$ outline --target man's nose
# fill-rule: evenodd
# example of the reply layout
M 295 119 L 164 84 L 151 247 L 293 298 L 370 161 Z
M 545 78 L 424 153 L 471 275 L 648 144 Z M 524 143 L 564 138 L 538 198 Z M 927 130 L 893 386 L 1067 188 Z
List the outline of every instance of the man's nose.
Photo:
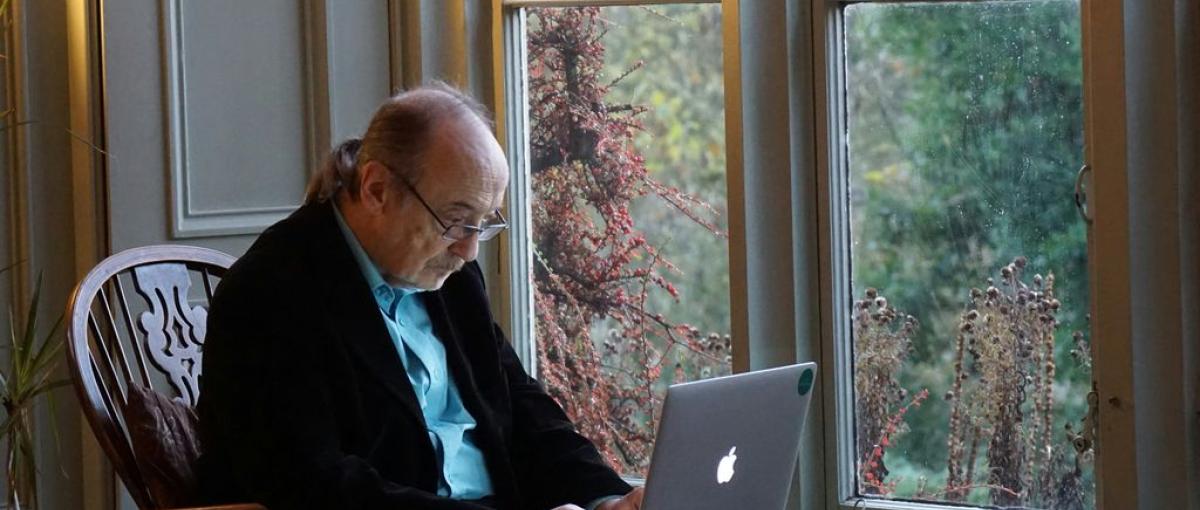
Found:
M 463 239 L 456 241 L 450 245 L 449 249 L 450 253 L 460 258 L 465 262 L 471 262 L 477 258 L 479 241 L 478 234 L 473 234 Z

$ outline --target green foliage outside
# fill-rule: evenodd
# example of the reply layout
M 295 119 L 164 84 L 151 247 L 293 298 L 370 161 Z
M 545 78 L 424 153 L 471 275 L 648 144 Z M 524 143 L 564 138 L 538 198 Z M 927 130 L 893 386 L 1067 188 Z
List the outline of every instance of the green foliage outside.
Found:
M 853 281 L 855 297 L 875 287 L 894 305 L 917 317 L 921 325 L 912 339 L 912 351 L 899 376 L 900 384 L 911 392 L 927 388 L 936 398 L 950 390 L 956 327 L 970 300 L 969 289 L 986 286 L 988 277 L 1000 281 L 997 269 L 1020 255 L 1028 258 L 1028 273 L 1055 274 L 1056 294 L 1062 303 L 1055 335 L 1056 380 L 1054 385 L 1056 448 L 1070 449 L 1063 431 L 1067 422 L 1077 422 L 1085 413 L 1091 374 L 1071 358 L 1072 331 L 1087 331 L 1088 295 L 1085 228 L 1072 201 L 1075 172 L 1082 162 L 1082 73 L 1078 2 L 1073 0 L 898 5 L 862 4 L 846 7 L 846 58 Z M 938 397 L 907 415 L 908 432 L 896 438 L 886 458 L 897 497 L 912 497 L 923 477 L 930 488 L 946 482 L 948 404 Z M 986 503 L 986 490 L 972 492 L 971 502 Z

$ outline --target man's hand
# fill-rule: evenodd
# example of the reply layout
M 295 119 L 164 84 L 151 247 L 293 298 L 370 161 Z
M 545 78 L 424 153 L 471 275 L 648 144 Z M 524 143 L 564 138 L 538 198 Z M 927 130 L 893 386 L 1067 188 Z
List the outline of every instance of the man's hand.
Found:
M 639 487 L 634 489 L 629 493 L 622 497 L 617 499 L 612 499 L 598 505 L 594 510 L 640 510 L 643 497 L 643 488 Z M 556 507 L 551 510 L 585 510 L 578 506 L 573 504 L 567 504 Z
M 599 505 L 595 510 L 640 510 L 644 492 L 642 487 L 637 487 L 622 498 L 613 500 L 607 501 Z

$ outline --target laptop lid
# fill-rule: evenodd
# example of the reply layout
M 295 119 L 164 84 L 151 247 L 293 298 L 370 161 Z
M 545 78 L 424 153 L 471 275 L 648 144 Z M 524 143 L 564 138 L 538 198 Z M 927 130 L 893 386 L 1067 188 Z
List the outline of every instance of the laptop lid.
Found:
M 721 510 L 740 509 L 771 510 L 784 508 L 798 455 L 800 438 L 816 378 L 816 364 L 811 362 L 670 386 L 665 400 L 645 490 L 643 510 Z

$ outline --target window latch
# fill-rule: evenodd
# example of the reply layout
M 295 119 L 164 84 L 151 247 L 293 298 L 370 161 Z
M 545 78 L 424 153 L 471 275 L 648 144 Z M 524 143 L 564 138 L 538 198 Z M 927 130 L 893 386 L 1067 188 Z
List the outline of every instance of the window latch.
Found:
M 1091 167 L 1089 164 L 1084 164 L 1077 173 L 1074 189 L 1074 199 L 1077 210 L 1084 221 L 1090 226 L 1093 221 L 1089 199 L 1087 192 L 1090 188 L 1090 180 L 1085 187 L 1085 179 L 1090 177 Z
M 1081 430 L 1077 435 L 1068 427 L 1068 435 L 1076 452 L 1077 459 L 1093 449 L 1096 439 L 1097 433 L 1099 426 L 1098 416 L 1099 402 L 1099 397 L 1095 382 L 1093 382 L 1093 387 L 1087 396 L 1087 413 L 1081 420 Z

